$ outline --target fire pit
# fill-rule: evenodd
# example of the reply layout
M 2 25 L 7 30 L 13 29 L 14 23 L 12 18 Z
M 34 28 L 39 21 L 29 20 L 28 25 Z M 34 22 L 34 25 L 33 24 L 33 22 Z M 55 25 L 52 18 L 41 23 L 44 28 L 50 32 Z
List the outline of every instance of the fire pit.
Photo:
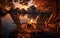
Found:
M 27 14 L 24 16 L 20 16 L 20 19 L 24 19 L 20 21 L 21 23 L 20 28 L 22 29 L 19 30 L 18 37 L 21 37 L 19 36 L 24 37 L 28 37 L 26 36 L 30 37 L 32 32 L 38 32 L 36 31 L 37 29 L 36 30 L 37 26 L 35 25 L 37 25 L 37 21 L 38 17 L 36 17 L 36 19 L 26 17 L 29 15 Z M 23 22 L 21 21 L 26 20 Z

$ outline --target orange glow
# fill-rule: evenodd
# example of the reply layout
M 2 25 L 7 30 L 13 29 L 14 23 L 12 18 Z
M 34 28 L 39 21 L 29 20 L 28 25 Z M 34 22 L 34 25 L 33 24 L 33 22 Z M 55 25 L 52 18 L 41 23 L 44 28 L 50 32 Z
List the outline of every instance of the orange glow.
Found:
M 38 17 L 39 19 L 39 14 L 36 18 L 36 19 L 31 18 L 29 22 L 27 22 L 31 24 L 34 23 L 36 24 L 37 22 Z
M 17 3 L 15 3 L 15 8 L 23 9 L 27 10 L 28 6 Z
M 27 10 L 30 6 L 35 5 L 33 6 L 37 7 L 33 2 L 33 0 L 30 0 L 28 3 L 28 5 L 24 5 L 19 3 L 19 0 L 18 2 L 14 2 L 13 0 L 13 4 L 15 5 L 15 8 L 23 9 Z
M 31 22 L 33 22 L 33 19 L 31 19 Z
M 27 14 L 23 16 L 21 14 L 20 17 L 20 21 L 21 19 L 26 21 L 27 22 L 31 24 L 34 23 L 36 24 L 37 22 L 37 18 L 38 20 L 39 16 L 36 17 L 36 19 L 30 18 L 32 19 L 28 18 L 28 14 Z M 25 23 L 25 22 L 24 21 L 24 23 Z
M 25 16 L 20 15 L 19 19 L 20 17 L 20 22 L 23 23 L 25 23 L 29 21 L 28 14 L 24 15 Z
M 7 10 L 10 10 L 10 7 L 9 6 L 5 6 L 6 11 Z
M 28 23 L 30 24 L 35 23 L 36 24 L 37 23 L 36 20 L 35 21 L 32 17 Z
M 58 24 L 60 28 L 60 21 Z
M 56 12 L 53 10 L 56 10 L 56 5 L 55 0 L 50 0 L 52 1 L 48 0 L 32 0 L 34 1 L 36 6 L 38 7 L 36 8 L 43 12 L 46 11 L 50 11 L 48 10 L 53 11 Z M 51 2 L 51 3 L 50 4 L 50 2 Z
M 29 15 L 27 14 L 23 17 L 28 18 L 27 16 Z

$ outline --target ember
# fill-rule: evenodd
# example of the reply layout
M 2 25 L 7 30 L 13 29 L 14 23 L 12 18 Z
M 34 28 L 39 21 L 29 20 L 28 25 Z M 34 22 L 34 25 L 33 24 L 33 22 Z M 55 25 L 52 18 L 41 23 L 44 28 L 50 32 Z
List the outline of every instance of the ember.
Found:
M 28 23 L 33 24 L 31 23 L 36 23 L 36 22 L 32 17 Z

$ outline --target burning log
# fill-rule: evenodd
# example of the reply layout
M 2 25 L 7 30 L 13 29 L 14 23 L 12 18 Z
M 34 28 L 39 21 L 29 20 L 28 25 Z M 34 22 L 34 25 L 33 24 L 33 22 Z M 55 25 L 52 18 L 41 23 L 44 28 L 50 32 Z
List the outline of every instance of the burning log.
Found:
M 28 36 L 30 38 L 31 37 L 31 33 L 36 31 L 32 31 L 34 30 L 32 25 L 30 24 L 22 24 L 22 26 L 25 25 L 27 26 L 21 27 L 22 30 L 19 30 L 18 37 L 18 38 L 21 37 L 27 38 Z
M 23 24 L 21 25 L 20 34 L 21 32 L 24 33 L 29 33 L 33 32 L 34 28 L 31 24 Z
M 31 20 L 26 22 L 26 23 L 21 25 L 21 28 L 23 29 L 25 29 L 23 28 L 32 30 L 35 29 L 36 31 L 36 24 L 37 24 L 35 20 L 31 19 Z
M 25 36 L 24 37 L 24 38 L 27 37 L 25 38 L 29 37 L 30 38 L 31 37 L 31 33 L 34 32 L 39 32 L 35 30 L 38 30 L 35 28 L 37 28 L 36 24 L 37 24 L 36 20 L 38 19 L 34 20 L 32 17 L 30 20 L 26 22 L 21 24 L 21 29 L 20 29 L 18 34 L 18 38 L 21 37 Z M 37 16 L 37 18 L 38 18 L 38 17 Z M 28 35 L 27 36 L 27 34 L 28 34 Z

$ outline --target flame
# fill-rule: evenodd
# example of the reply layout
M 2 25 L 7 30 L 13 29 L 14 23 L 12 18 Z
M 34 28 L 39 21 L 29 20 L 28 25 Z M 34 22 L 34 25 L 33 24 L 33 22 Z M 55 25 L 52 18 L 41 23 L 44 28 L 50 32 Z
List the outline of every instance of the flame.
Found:
M 30 24 L 35 23 L 36 24 L 37 23 L 36 20 L 35 21 L 32 17 L 28 23 Z
M 29 22 L 27 23 L 31 23 L 29 24 L 34 23 L 36 24 L 37 22 L 38 17 L 39 19 L 39 14 L 36 18 L 36 19 L 31 18 Z
M 32 19 L 28 18 L 28 14 L 27 14 L 23 16 L 21 14 L 20 17 L 20 21 L 24 21 L 22 20 L 26 21 L 23 23 L 27 22 L 31 24 L 33 23 L 37 23 L 37 18 L 38 20 L 39 16 L 36 17 L 36 19 L 30 18 Z
M 39 17 L 39 15 L 35 18 L 37 19 L 30 18 L 32 19 L 28 18 L 28 14 L 27 14 L 23 16 L 21 14 L 20 17 L 20 21 L 24 21 L 22 20 L 26 21 L 24 23 L 26 22 L 31 24 L 34 23 L 36 24 Z
M 39 18 L 39 14 L 36 18 L 36 19 L 31 18 L 29 22 L 27 22 L 31 24 L 32 23 L 37 23 L 37 19 Z
M 33 6 L 37 7 L 33 2 L 33 0 L 30 0 L 28 3 L 28 5 L 24 5 L 19 3 L 21 1 L 15 2 L 13 1 L 15 0 L 12 1 L 15 6 L 15 8 L 23 9 L 27 10 L 30 6 L 35 5 Z
M 31 19 L 31 22 L 33 22 L 33 19 Z
M 15 7 L 16 8 L 23 9 L 23 7 L 26 11 L 28 7 L 28 6 L 17 3 L 14 3 Z

